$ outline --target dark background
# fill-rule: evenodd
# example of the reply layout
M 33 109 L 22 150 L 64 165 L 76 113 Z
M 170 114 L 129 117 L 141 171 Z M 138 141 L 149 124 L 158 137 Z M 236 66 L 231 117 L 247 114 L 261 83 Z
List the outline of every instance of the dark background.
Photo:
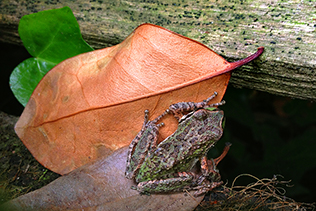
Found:
M 299 202 L 316 202 L 316 184 L 315 180 L 316 170 L 316 146 L 315 142 L 316 132 L 316 106 L 313 102 L 283 97 L 248 89 L 237 89 L 229 84 L 225 97 L 226 105 L 220 106 L 225 113 L 226 118 L 224 135 L 215 148 L 210 151 L 210 156 L 215 157 L 220 154 L 226 142 L 232 143 L 232 147 L 223 161 L 218 165 L 224 182 L 228 181 L 228 187 L 239 174 L 250 174 L 260 179 L 267 178 L 271 179 L 276 175 L 282 175 L 279 180 L 290 181 L 290 187 L 285 186 L 286 196 L 294 199 Z M 19 170 L 25 162 L 34 164 L 44 173 L 47 178 L 46 184 L 59 176 L 47 170 L 35 161 L 28 161 L 24 159 L 33 159 L 30 154 L 26 157 L 27 150 L 21 143 L 13 149 L 12 144 L 8 146 L 4 143 L 0 143 L 1 154 L 8 160 L 7 166 L 0 169 L 2 188 L 4 183 L 8 192 L 12 193 L 8 189 L 20 186 L 22 191 L 14 195 L 9 193 L 6 200 L 32 190 L 39 188 L 37 181 L 40 176 L 32 176 L 33 179 L 27 179 L 28 175 Z M 0 110 L 12 115 L 18 116 L 23 112 L 23 107 L 14 97 L 9 87 L 9 76 L 14 68 L 25 59 L 30 57 L 24 47 L 4 43 L 0 43 L 1 78 L 0 89 Z M 237 180 L 237 185 L 246 185 L 255 181 L 252 177 L 243 176 Z M 32 184 L 31 188 L 23 188 Z M 23 148 L 17 151 L 16 147 Z

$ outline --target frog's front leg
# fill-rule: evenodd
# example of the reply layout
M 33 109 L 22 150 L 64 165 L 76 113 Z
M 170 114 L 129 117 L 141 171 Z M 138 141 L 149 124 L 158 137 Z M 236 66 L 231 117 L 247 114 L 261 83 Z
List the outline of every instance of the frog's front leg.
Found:
M 152 193 L 167 192 L 178 191 L 182 190 L 186 188 L 190 189 L 193 179 L 197 177 L 194 173 L 190 172 L 179 172 L 177 177 L 157 180 L 151 180 L 138 183 L 139 184 L 135 187 L 139 192 L 144 193 Z
M 184 112 L 188 112 L 196 110 L 200 108 L 211 107 L 222 105 L 226 102 L 224 101 L 222 101 L 218 103 L 210 104 L 212 105 L 207 105 L 211 100 L 217 96 L 217 92 L 213 92 L 215 93 L 207 99 L 201 102 L 196 103 L 192 102 L 181 102 L 170 105 L 168 110 L 166 111 L 170 113 L 170 111 L 179 122 L 182 117 L 183 117 L 184 113 Z
M 137 171 L 140 167 L 144 160 L 148 154 L 149 151 L 153 151 L 156 148 L 157 144 L 159 129 L 159 127 L 163 126 L 163 123 L 159 124 L 156 124 L 163 116 L 167 114 L 167 112 L 165 112 L 154 120 L 152 121 L 148 121 L 148 110 L 145 110 L 144 122 L 141 130 L 133 140 L 129 146 L 127 157 L 126 168 L 125 174 L 126 178 L 130 179 L 134 178 Z

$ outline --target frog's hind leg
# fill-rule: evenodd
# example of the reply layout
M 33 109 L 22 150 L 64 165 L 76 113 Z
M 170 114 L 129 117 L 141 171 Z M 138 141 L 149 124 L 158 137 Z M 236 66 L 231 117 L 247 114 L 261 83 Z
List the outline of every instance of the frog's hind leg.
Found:
M 143 134 L 146 127 L 146 125 L 148 122 L 149 111 L 147 110 L 145 110 L 144 113 L 144 120 L 141 130 L 132 141 L 130 145 L 129 144 L 128 155 L 128 159 L 130 159 L 132 153 L 136 145 L 139 141 L 141 139 L 142 135 Z
M 134 152 L 135 148 L 136 144 L 137 145 L 143 134 L 147 123 L 148 121 L 148 117 L 149 111 L 147 110 L 145 110 L 144 115 L 144 120 L 141 131 L 136 135 L 136 136 L 131 142 L 128 149 L 127 160 L 127 168 L 130 166 L 133 152 Z M 126 169 L 126 170 L 127 171 L 128 169 Z
M 126 178 L 131 179 L 134 177 L 141 166 L 144 160 L 148 154 L 155 150 L 157 146 L 159 128 L 164 125 L 163 123 L 157 124 L 156 124 L 161 118 L 167 114 L 169 113 L 165 112 L 152 121 L 149 121 L 149 116 L 148 118 L 149 111 L 145 109 L 144 122 L 141 131 L 138 133 L 129 146 L 127 156 L 126 169 L 125 174 Z
M 177 177 L 164 179 L 147 181 L 141 182 L 138 184 L 136 188 L 139 192 L 144 193 L 153 193 L 166 192 L 170 192 L 179 191 L 188 188 L 189 190 L 193 180 L 196 176 L 194 173 L 190 172 L 179 172 Z
M 164 123 L 163 122 L 159 124 L 156 124 L 161 118 L 168 114 L 168 110 L 164 112 L 153 120 L 152 122 L 151 120 L 151 124 L 156 125 L 157 131 L 160 127 L 164 126 Z M 157 146 L 158 137 L 153 138 L 155 139 L 151 139 L 154 141 L 151 141 L 148 152 L 151 153 L 155 150 L 156 150 Z M 158 135 L 158 130 L 157 133 Z
M 207 180 L 205 180 L 203 184 L 199 186 L 194 187 L 193 189 L 198 191 L 195 191 L 194 196 L 197 197 L 208 192 L 209 191 L 213 190 L 214 188 L 218 187 L 224 183 L 222 181 L 216 182 L 211 182 Z
M 164 124 L 160 124 L 156 125 L 155 123 L 156 121 L 152 122 L 148 120 L 148 116 L 149 112 L 148 110 L 145 110 L 144 121 L 141 131 L 138 133 L 129 146 L 127 156 L 126 169 L 125 174 L 126 178 L 131 179 L 135 176 L 136 172 L 140 167 L 149 151 L 151 149 L 156 145 L 158 134 L 159 128 Z

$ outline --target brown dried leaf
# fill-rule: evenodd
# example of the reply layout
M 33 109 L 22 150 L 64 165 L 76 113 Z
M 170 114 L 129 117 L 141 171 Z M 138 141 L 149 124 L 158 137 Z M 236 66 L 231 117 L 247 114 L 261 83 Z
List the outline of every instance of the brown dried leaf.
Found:
M 259 48 L 257 53 L 241 61 L 230 63 L 204 45 L 158 26 L 148 24 L 144 24 L 139 27 L 121 43 L 115 46 L 87 53 L 65 60 L 48 72 L 38 85 L 31 97 L 15 127 L 16 133 L 34 156 L 42 165 L 60 174 L 65 174 L 82 165 L 101 156 L 108 155 L 118 148 L 128 145 L 138 132 L 143 122 L 144 110 L 148 109 L 152 119 L 159 115 L 173 103 L 184 101 L 200 101 L 206 99 L 216 91 L 219 95 L 211 102 L 219 102 L 225 93 L 231 70 L 256 58 L 262 53 L 263 48 Z M 160 130 L 160 141 L 172 133 L 177 128 L 177 121 L 168 115 L 163 121 L 167 125 Z
M 59 178 L 42 188 L 19 197 L 4 204 L 0 209 L 3 210 L 87 210 L 135 210 L 139 211 L 144 210 L 193 210 L 200 202 L 203 198 L 203 196 L 196 198 L 186 193 L 158 194 L 153 194 L 149 196 L 145 195 L 141 195 L 136 191 L 131 189 L 131 185 L 135 185 L 132 181 L 125 178 L 124 173 L 126 163 L 127 147 L 115 151 L 110 157 L 98 159 L 98 160 L 80 167 L 66 175 Z

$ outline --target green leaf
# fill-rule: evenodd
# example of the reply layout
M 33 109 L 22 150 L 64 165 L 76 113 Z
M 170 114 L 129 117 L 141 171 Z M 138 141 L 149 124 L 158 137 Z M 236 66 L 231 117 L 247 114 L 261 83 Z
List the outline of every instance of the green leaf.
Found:
M 14 94 L 20 103 L 25 106 L 37 84 L 46 73 L 57 64 L 66 59 L 93 50 L 82 38 L 79 26 L 70 8 L 65 6 L 64 8 L 44 11 L 24 16 L 20 20 L 18 31 L 24 45 L 30 54 L 35 57 L 24 61 L 14 69 L 10 77 L 10 86 Z
M 43 60 L 39 58 L 29 58 L 24 61 L 17 66 L 12 73 L 10 77 L 10 85 L 14 95 L 18 99 L 21 104 L 25 106 L 29 99 L 33 91 L 41 79 L 47 72 L 49 70 L 53 68 L 56 64 L 57 63 L 48 62 Z

